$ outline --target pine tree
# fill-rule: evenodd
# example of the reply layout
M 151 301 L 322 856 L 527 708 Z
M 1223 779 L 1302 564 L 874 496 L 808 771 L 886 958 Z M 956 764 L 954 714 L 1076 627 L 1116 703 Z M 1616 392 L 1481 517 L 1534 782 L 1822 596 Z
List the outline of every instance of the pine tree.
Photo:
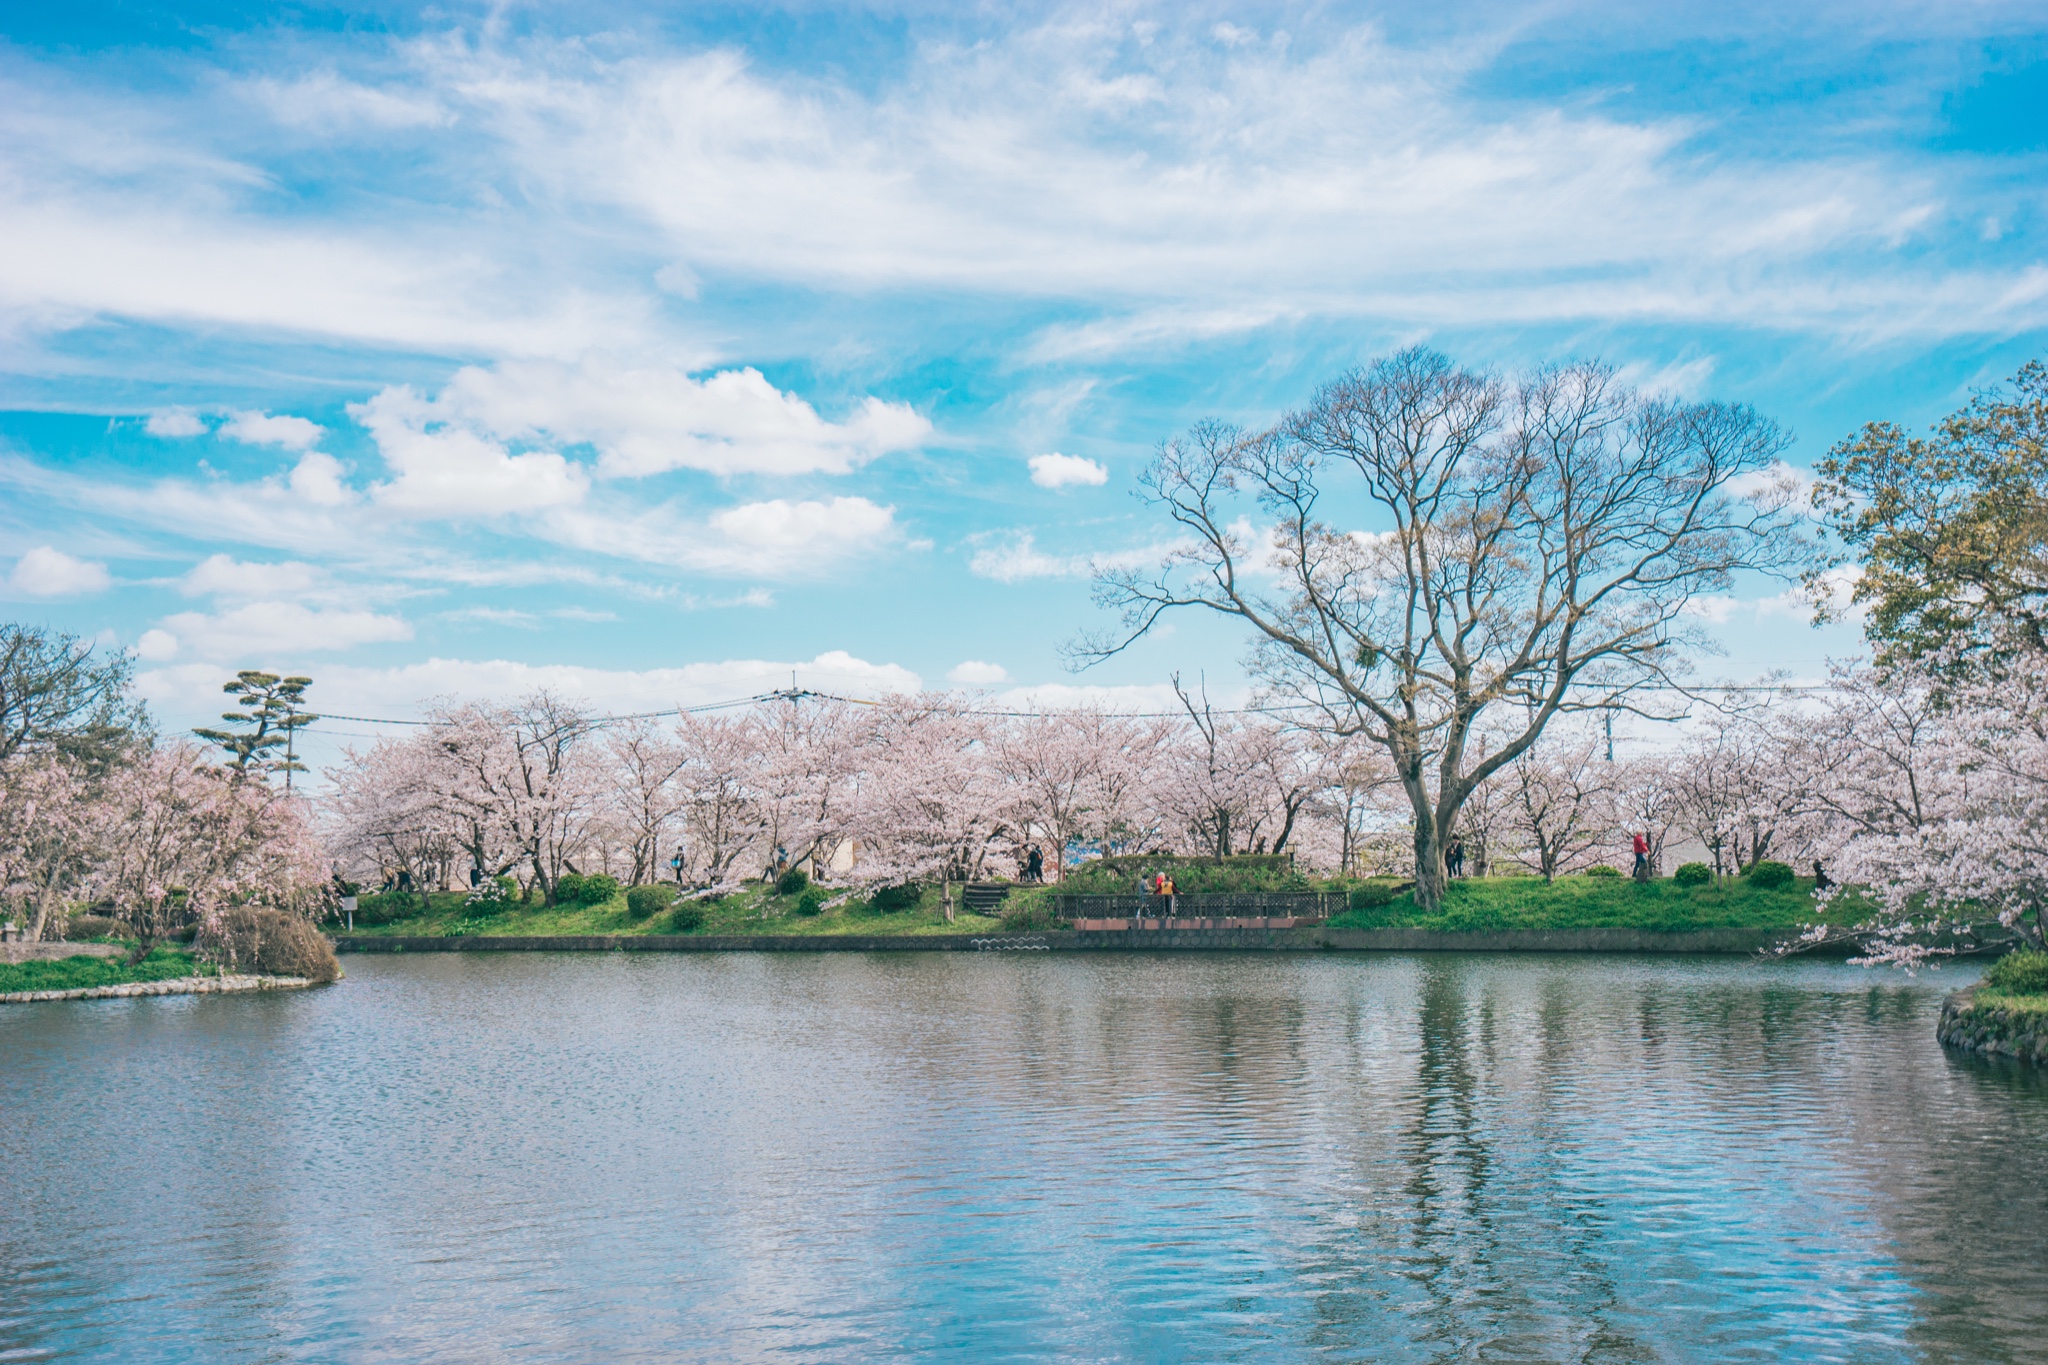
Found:
M 193 734 L 220 746 L 231 755 L 228 766 L 243 775 L 253 767 L 260 772 L 284 772 L 289 791 L 292 773 L 307 770 L 295 758 L 295 738 L 297 731 L 319 719 L 315 714 L 302 710 L 305 690 L 314 680 L 303 676 L 284 677 L 256 670 L 240 670 L 236 679 L 223 685 L 223 692 L 238 697 L 242 711 L 223 713 L 222 719 L 238 729 L 194 729 Z

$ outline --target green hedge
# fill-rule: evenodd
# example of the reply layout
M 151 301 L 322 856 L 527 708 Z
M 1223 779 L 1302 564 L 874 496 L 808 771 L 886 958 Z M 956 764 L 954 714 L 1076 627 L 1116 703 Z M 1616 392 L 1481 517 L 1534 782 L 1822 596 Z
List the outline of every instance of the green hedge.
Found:
M 1997 961 L 1984 976 L 1982 985 L 2002 994 L 2048 996 L 2048 952 L 2024 949 L 2006 955 Z

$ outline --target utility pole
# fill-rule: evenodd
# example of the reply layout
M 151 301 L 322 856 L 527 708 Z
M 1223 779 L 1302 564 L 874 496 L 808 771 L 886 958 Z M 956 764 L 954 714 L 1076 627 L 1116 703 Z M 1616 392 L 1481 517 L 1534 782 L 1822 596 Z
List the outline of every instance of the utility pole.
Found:
M 1606 744 L 1606 762 L 1610 764 L 1614 763 L 1614 752 L 1612 722 L 1612 709 L 1606 709 L 1604 713 Z

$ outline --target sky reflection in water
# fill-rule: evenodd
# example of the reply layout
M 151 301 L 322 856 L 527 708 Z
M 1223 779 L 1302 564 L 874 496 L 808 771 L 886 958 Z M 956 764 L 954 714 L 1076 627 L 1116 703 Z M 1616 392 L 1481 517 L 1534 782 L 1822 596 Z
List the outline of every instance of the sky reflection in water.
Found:
M 351 959 L 342 987 L 303 995 L 9 1007 L 0 1020 L 0 1358 L 475 1360 L 746 1358 L 1174 1359 L 2025 1360 L 2048 1338 L 2048 1077 L 1942 1054 L 1932 1016 L 1957 971 L 1911 980 L 1838 965 L 1552 957 L 466 956 Z

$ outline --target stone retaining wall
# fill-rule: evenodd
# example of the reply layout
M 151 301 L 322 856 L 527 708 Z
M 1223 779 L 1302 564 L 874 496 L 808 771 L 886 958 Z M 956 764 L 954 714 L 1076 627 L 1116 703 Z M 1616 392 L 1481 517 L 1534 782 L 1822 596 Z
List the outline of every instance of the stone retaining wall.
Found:
M 0 993 L 0 1004 L 183 994 L 228 993 L 304 988 L 313 984 L 309 979 L 296 977 L 231 975 L 181 978 L 90 987 Z
M 1977 987 L 1969 987 L 1950 996 L 1945 1000 L 1937 1027 L 1937 1037 L 1943 1045 L 1987 1055 L 2008 1056 L 2048 1066 L 2048 1011 L 2004 1009 L 1990 1003 L 1976 1004 Z
M 354 936 L 335 939 L 337 952 L 566 952 L 589 951 L 650 952 L 720 952 L 743 951 L 789 952 L 882 951 L 963 952 L 981 951 L 1027 941 L 1036 946 L 1072 948 L 1074 934 L 1056 932 L 1008 935 L 626 935 L 604 936 Z
M 962 952 L 1001 950 L 1012 946 L 1046 950 L 1291 951 L 1707 953 L 1755 954 L 1781 937 L 1772 931 L 1727 929 L 1665 933 L 1626 929 L 1525 930 L 1461 933 L 1396 928 L 1368 929 L 1215 927 L 1198 929 L 1057 931 L 1027 934 L 949 935 L 638 935 L 595 936 L 355 936 L 336 939 L 338 952 L 464 952 L 601 951 L 654 952 L 866 952 L 877 951 Z

